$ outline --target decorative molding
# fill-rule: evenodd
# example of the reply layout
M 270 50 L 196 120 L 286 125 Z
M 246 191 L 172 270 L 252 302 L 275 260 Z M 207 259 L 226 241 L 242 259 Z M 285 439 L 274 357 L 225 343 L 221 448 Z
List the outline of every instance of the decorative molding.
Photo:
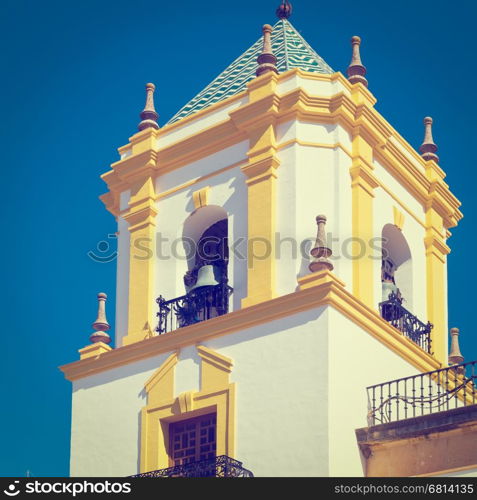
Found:
M 402 231 L 404 223 L 405 218 L 404 215 L 397 207 L 393 206 L 393 213 L 394 225 L 400 229 Z
M 361 126 L 354 128 L 352 142 L 352 164 L 349 171 L 351 179 L 352 227 L 353 242 L 352 251 L 354 258 L 352 264 L 353 279 L 352 284 L 354 294 L 370 307 L 374 306 L 373 288 L 374 274 L 373 260 L 369 258 L 371 250 L 369 243 L 372 239 L 374 230 L 373 224 L 374 208 L 374 190 L 380 185 L 374 174 L 373 155 L 373 148 L 370 140 L 363 132 Z M 366 255 L 361 255 L 362 249 L 359 242 L 366 242 Z M 360 85 L 356 85 L 357 88 L 365 88 Z
M 148 174 L 154 177 L 198 160 L 246 139 L 247 135 L 244 127 L 253 124 L 254 120 L 270 122 L 271 116 L 278 124 L 294 118 L 319 123 L 339 123 L 351 134 L 359 133 L 373 148 L 373 154 L 388 171 L 424 206 L 432 202 L 444 220 L 446 228 L 455 226 L 462 216 L 458 208 L 461 204 L 452 194 L 443 180 L 444 174 L 441 168 L 431 161 L 425 161 L 373 107 L 376 100 L 364 86 L 350 84 L 340 72 L 330 75 L 304 72 L 297 68 L 278 75 L 267 73 L 251 81 L 245 91 L 161 129 L 146 129 L 131 138 L 131 144 L 121 147 L 120 151 L 132 149 L 131 155 L 113 164 L 112 170 L 102 176 L 113 195 L 101 198 L 111 212 L 117 215 L 118 208 L 117 193 L 129 187 L 133 176 Z M 158 150 L 157 137 L 201 119 L 247 95 L 250 101 L 229 113 L 230 118 Z M 340 92 L 331 97 L 318 97 L 309 95 L 302 87 L 282 95 L 276 94 L 277 84 L 295 75 L 304 80 L 339 82 L 348 94 Z
M 207 186 L 193 192 L 192 195 L 193 199 L 194 207 L 196 210 L 200 208 L 208 205 L 208 194 L 210 190 L 210 186 Z
M 244 330 L 252 327 L 318 307 L 331 306 L 412 365 L 423 372 L 432 371 L 442 366 L 438 360 L 424 351 L 387 322 L 372 308 L 368 306 L 345 289 L 342 281 L 331 272 L 322 272 L 319 276 L 307 275 L 299 280 L 300 289 L 295 292 L 205 321 L 181 328 L 175 331 L 118 348 L 103 354 L 97 359 L 92 358 L 76 361 L 60 367 L 68 380 L 75 380 L 86 377 L 120 366 L 163 353 L 174 351 L 187 346 L 205 342 L 212 339 Z
M 233 360 L 213 350 L 202 345 L 197 345 L 197 351 L 203 362 L 208 363 L 221 370 L 227 373 L 231 373 L 233 365 Z
M 194 409 L 194 392 L 192 391 L 188 391 L 180 394 L 177 398 L 178 403 L 181 414 L 182 413 L 192 412 Z
M 128 229 L 130 233 L 129 272 L 128 331 L 122 340 L 123 344 L 128 344 L 142 340 L 152 335 L 150 325 L 155 323 L 154 276 L 156 259 L 151 257 L 155 255 L 156 218 L 158 211 L 156 205 L 156 196 L 153 177 L 146 177 L 137 180 L 133 187 L 127 212 L 123 213 L 123 218 L 129 223 Z M 152 128 L 147 128 L 142 132 L 156 130 Z
M 171 354 L 145 383 L 144 386 L 146 392 L 149 398 L 154 398 L 156 401 L 158 398 L 169 399 L 173 397 L 173 385 L 171 389 L 169 380 L 166 380 L 167 375 L 169 375 L 178 362 L 178 351 Z M 153 397 L 157 394 L 158 397 Z M 172 382 L 173 380 L 173 373 L 172 375 Z
M 201 359 L 201 383 L 200 392 L 186 391 L 175 397 L 174 390 L 175 367 L 178 362 L 178 351 L 171 354 L 161 366 L 145 384 L 147 403 L 142 409 L 141 416 L 141 461 L 140 468 L 141 472 L 160 469 L 169 466 L 169 423 L 195 417 L 199 415 L 212 412 L 216 413 L 217 423 L 217 455 L 227 455 L 233 458 L 235 454 L 235 437 L 236 421 L 235 402 L 236 398 L 235 385 L 230 383 L 229 378 L 232 364 L 232 360 L 204 346 L 197 346 L 197 351 Z
M 113 349 L 107 344 L 103 342 L 95 342 L 97 343 L 90 344 L 83 348 L 78 350 L 80 356 L 80 360 L 91 358 L 97 358 L 103 354 L 108 352 Z

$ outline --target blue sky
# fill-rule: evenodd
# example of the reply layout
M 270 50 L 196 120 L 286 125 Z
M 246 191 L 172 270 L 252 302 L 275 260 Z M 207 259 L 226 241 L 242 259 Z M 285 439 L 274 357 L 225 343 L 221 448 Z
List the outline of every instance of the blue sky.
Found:
M 0 7 L 3 76 L 0 81 L 3 117 L 1 121 L 3 198 L 2 242 L 0 255 L 4 263 L 1 295 L 3 326 L 2 394 L 0 475 L 58 476 L 68 475 L 71 387 L 56 367 L 77 358 L 77 349 L 87 344 L 96 310 L 96 293 L 103 290 L 109 295 L 108 316 L 114 329 L 115 263 L 99 264 L 89 259 L 86 253 L 116 230 L 114 219 L 97 199 L 106 189 L 99 177 L 118 158 L 116 151 L 135 131 L 144 102 L 144 84 L 150 80 L 157 85 L 156 104 L 162 124 L 259 37 L 263 23 L 274 23 L 278 0 L 228 2 L 212 0 L 171 2 L 88 0 L 79 2 L 4 0 Z M 461 347 L 466 360 L 477 359 L 477 338 L 469 305 L 477 303 L 473 274 L 476 211 L 474 158 L 476 103 L 474 91 L 477 74 L 474 33 L 477 10 L 475 1 L 454 2 L 431 0 L 387 2 L 343 0 L 339 3 L 295 0 L 291 22 L 333 69 L 345 72 L 350 56 L 349 38 L 358 33 L 363 39 L 362 58 L 368 69 L 369 88 L 378 99 L 377 109 L 416 148 L 422 143 L 422 117 L 430 114 L 435 120 L 434 135 L 450 187 L 462 202 L 465 217 L 449 241 L 453 253 L 449 256 L 449 325 L 461 327 Z

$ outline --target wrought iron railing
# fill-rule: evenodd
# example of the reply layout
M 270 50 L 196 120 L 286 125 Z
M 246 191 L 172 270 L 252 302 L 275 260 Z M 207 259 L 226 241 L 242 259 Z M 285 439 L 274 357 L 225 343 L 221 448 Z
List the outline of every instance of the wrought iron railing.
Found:
M 144 473 L 132 476 L 130 477 L 150 477 L 154 478 L 167 477 L 186 477 L 190 478 L 209 477 L 253 477 L 253 473 L 243 467 L 241 462 L 231 458 L 225 455 L 221 455 L 214 458 L 192 462 L 187 464 L 174 466 L 167 468 Z
M 381 316 L 393 326 L 402 332 L 407 337 L 427 352 L 431 354 L 431 331 L 433 326 L 429 321 L 426 325 L 404 307 L 402 305 L 402 300 L 395 293 L 391 293 L 388 300 L 380 303 L 379 306 Z
M 165 300 L 161 295 L 156 301 L 159 307 L 158 318 L 158 325 L 156 330 L 159 334 L 163 334 L 185 326 L 204 321 L 228 313 L 229 307 L 229 298 L 233 290 L 225 281 L 217 285 L 201 287 L 191 291 L 187 294 L 170 300 Z
M 458 364 L 445 368 L 417 375 L 399 379 L 367 387 L 368 403 L 368 425 L 371 426 L 444 411 L 457 407 L 477 404 L 477 392 L 476 388 L 477 372 L 477 361 Z

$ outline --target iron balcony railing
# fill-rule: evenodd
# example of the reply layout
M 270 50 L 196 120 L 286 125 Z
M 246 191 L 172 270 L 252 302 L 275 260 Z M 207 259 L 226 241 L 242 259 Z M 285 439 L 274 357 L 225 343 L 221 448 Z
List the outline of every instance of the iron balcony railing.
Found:
M 208 320 L 214 317 L 223 315 L 229 312 L 229 298 L 233 290 L 225 281 L 217 285 L 200 287 L 191 291 L 187 294 L 170 300 L 165 300 L 161 295 L 156 301 L 159 307 L 158 318 L 158 325 L 156 329 L 158 334 L 162 334 L 173 331 L 179 328 Z
M 395 293 L 391 293 L 388 300 L 384 301 L 379 304 L 380 312 L 381 316 L 393 326 L 399 330 L 407 337 L 427 352 L 431 354 L 431 331 L 433 326 L 429 321 L 426 325 L 405 308 L 402 305 L 402 300 Z
M 436 413 L 463 406 L 473 405 L 477 403 L 477 392 L 475 383 L 477 378 L 477 361 L 458 364 L 445 368 L 417 375 L 399 379 L 368 387 L 367 390 L 369 411 L 368 416 L 368 425 L 371 426 Z
M 153 478 L 168 477 L 184 477 L 188 478 L 211 477 L 253 477 L 253 473 L 243 467 L 241 462 L 231 458 L 225 455 L 221 455 L 211 459 L 207 459 L 193 462 L 187 464 L 174 466 L 167 468 L 144 473 L 132 476 L 130 477 L 149 477 Z

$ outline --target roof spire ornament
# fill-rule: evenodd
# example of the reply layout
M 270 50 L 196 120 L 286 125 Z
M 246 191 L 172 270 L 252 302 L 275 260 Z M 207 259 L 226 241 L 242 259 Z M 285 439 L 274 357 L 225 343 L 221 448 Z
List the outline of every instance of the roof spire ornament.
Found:
M 100 293 L 97 295 L 98 303 L 98 313 L 96 321 L 92 325 L 96 331 L 92 334 L 91 333 L 90 339 L 92 343 L 102 342 L 108 344 L 111 342 L 111 339 L 107 332 L 110 328 L 109 324 L 106 317 L 105 304 L 107 297 L 106 293 Z
M 348 79 L 352 84 L 360 82 L 366 87 L 368 87 L 368 82 L 365 76 L 367 71 L 365 66 L 362 63 L 360 55 L 360 50 L 361 38 L 358 36 L 354 36 L 351 38 L 352 52 L 352 56 L 350 64 L 347 69 Z
M 145 107 L 140 114 L 141 121 L 138 126 L 138 130 L 141 131 L 147 128 L 159 129 L 159 126 L 157 122 L 158 114 L 155 110 L 154 103 L 154 97 L 155 85 L 152 83 L 146 83 L 146 102 Z
M 291 3 L 287 0 L 282 0 L 282 1 L 281 5 L 277 8 L 276 13 L 277 17 L 280 19 L 287 19 L 291 16 L 292 12 L 292 7 Z
M 273 29 L 271 25 L 265 24 L 262 29 L 263 35 L 263 48 L 261 53 L 257 59 L 258 66 L 256 70 L 256 76 L 259 76 L 265 73 L 272 71 L 278 73 L 276 65 L 277 59 L 272 50 L 271 38 L 271 34 Z
M 424 119 L 425 131 L 424 140 L 419 150 L 423 159 L 427 161 L 430 160 L 434 160 L 437 164 L 439 161 L 439 157 L 435 154 L 438 148 L 436 144 L 434 143 L 432 133 L 432 129 L 433 119 L 430 117 L 425 117 Z
M 310 252 L 313 257 L 313 259 L 309 265 L 310 272 L 315 272 L 327 269 L 327 270 L 332 271 L 334 267 L 329 258 L 332 254 L 332 250 L 326 246 L 326 236 L 325 227 L 327 219 L 325 215 L 318 215 L 316 218 L 317 225 L 318 227 L 315 245 Z
M 458 364 L 463 363 L 464 359 L 463 355 L 462 355 L 460 350 L 458 337 L 459 337 L 459 328 L 451 328 L 450 332 L 451 336 L 451 349 L 448 358 L 449 364 Z

